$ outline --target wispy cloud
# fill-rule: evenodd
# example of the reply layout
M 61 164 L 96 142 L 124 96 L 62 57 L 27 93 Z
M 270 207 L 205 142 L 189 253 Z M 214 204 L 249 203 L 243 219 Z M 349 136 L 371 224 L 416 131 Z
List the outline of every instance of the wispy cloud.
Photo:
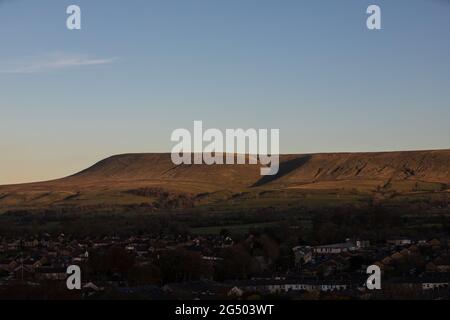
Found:
M 54 71 L 71 68 L 92 66 L 110 64 L 118 60 L 118 57 L 108 58 L 95 58 L 83 55 L 76 55 L 58 54 L 41 58 L 25 59 L 26 61 L 17 62 L 9 64 L 9 67 L 0 67 L 0 73 L 5 74 L 24 74 Z

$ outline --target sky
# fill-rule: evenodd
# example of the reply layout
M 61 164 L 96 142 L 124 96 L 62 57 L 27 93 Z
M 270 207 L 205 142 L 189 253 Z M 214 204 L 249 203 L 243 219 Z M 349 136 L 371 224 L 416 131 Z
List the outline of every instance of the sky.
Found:
M 73 174 L 108 156 L 133 152 L 169 152 L 174 144 L 170 139 L 171 132 L 178 128 L 193 129 L 193 120 L 202 120 L 205 128 L 274 128 L 280 130 L 280 153 L 344 152 L 433 149 L 450 148 L 450 0 L 345 0 L 127 0 L 0 0 L 0 184 L 46 180 Z M 371 4 L 379 4 L 382 14 L 382 30 L 371 31 L 366 28 L 366 9 Z M 80 5 L 82 15 L 82 30 L 66 29 L 66 8 L 72 4 Z

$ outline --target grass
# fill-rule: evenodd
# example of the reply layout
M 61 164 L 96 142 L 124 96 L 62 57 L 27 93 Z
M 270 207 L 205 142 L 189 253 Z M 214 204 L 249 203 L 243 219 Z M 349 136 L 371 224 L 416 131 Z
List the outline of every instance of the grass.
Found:
M 314 190 L 310 191 L 291 190 L 273 191 L 262 193 L 260 189 L 258 192 L 250 192 L 227 199 L 224 199 L 203 205 L 203 209 L 228 211 L 243 210 L 248 210 L 273 207 L 279 209 L 288 209 L 297 207 L 320 208 L 333 207 L 345 205 L 356 205 L 362 202 L 367 202 L 367 195 L 354 193 L 350 193 L 340 194 Z
M 282 221 L 271 221 L 273 222 L 251 223 L 247 224 L 227 225 L 213 226 L 203 227 L 191 228 L 190 230 L 193 234 L 200 235 L 218 235 L 224 229 L 228 230 L 232 234 L 243 234 L 247 233 L 251 229 L 262 228 L 274 226 L 280 223 Z

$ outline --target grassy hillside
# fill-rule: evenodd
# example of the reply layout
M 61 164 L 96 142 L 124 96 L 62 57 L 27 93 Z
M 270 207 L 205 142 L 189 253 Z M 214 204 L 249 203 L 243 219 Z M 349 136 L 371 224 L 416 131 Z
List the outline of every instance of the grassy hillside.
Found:
M 260 176 L 260 165 L 173 165 L 169 154 L 134 154 L 118 155 L 102 160 L 86 170 L 62 179 L 45 182 L 18 185 L 0 186 L 0 212 L 15 210 L 46 209 L 69 211 L 106 211 L 118 209 L 151 211 L 172 210 L 191 208 L 215 209 L 246 208 L 264 208 L 272 206 L 335 206 L 362 201 L 386 201 L 403 196 L 447 199 L 450 182 L 450 150 L 428 151 L 368 153 L 342 153 L 295 155 L 282 155 L 279 173 L 275 176 Z

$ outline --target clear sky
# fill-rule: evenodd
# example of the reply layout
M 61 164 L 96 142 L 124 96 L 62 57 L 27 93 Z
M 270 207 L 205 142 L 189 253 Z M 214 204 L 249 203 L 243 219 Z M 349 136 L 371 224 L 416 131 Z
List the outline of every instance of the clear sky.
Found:
M 279 128 L 281 153 L 399 150 L 450 148 L 450 0 L 344 0 L 159 0 L 38 0 L 0 0 L 0 184 L 49 179 L 71 174 L 113 154 L 133 152 L 167 152 L 171 151 L 170 133 L 177 128 L 192 128 L 194 120 L 202 120 L 207 128 Z M 369 31 L 366 27 L 366 9 L 369 4 L 379 4 L 382 10 L 382 31 Z M 82 31 L 69 31 L 66 27 L 66 7 L 76 3 L 82 8 Z

